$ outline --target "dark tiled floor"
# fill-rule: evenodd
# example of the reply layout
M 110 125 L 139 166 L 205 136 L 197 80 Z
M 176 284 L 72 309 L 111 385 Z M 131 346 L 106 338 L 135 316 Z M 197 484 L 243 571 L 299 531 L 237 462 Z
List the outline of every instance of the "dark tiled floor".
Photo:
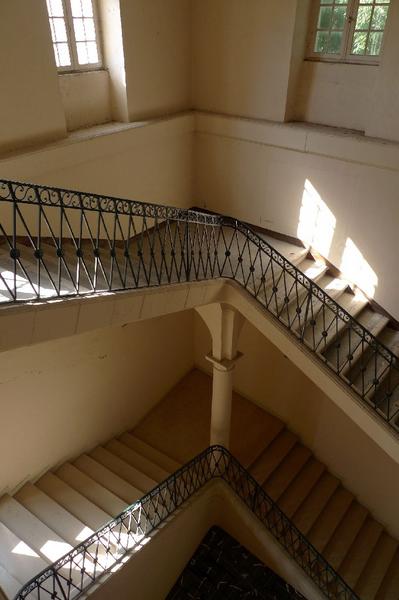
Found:
M 302 596 L 224 531 L 217 527 L 213 527 L 206 536 L 165 600 L 248 600 L 252 599 L 265 600 L 305 600 Z

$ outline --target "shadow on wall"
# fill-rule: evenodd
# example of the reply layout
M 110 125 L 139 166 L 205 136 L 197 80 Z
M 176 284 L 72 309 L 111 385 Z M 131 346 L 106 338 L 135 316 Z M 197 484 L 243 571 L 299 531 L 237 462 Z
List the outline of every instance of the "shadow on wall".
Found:
M 312 183 L 306 178 L 303 192 L 297 231 L 298 238 L 307 246 L 313 248 L 328 260 L 338 221 Z M 339 267 L 344 277 L 357 286 L 370 298 L 374 297 L 378 282 L 378 277 L 374 271 L 352 239 L 348 237 L 343 250 Z

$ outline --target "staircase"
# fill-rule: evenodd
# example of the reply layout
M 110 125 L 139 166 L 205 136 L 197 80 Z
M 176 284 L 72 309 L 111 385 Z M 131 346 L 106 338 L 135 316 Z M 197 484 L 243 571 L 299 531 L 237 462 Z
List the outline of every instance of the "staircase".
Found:
M 211 382 L 208 376 L 194 370 L 131 432 L 126 433 L 42 476 L 38 481 L 25 484 L 13 497 L 6 495 L 0 499 L 0 586 L 8 598 L 12 598 L 24 583 L 107 522 L 173 472 L 184 462 L 208 445 Z M 312 454 L 282 422 L 241 397 L 235 395 L 232 419 L 232 452 L 241 462 L 362 600 L 399 600 L 399 545 L 341 483 Z M 198 395 L 191 402 L 186 390 L 194 386 Z M 243 436 L 242 431 L 250 432 L 251 436 Z

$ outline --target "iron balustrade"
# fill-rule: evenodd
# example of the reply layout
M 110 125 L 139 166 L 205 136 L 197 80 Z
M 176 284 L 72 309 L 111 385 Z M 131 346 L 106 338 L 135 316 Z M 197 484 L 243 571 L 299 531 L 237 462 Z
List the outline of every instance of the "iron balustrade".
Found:
M 232 218 L 190 210 L 17 182 L 0 181 L 0 299 L 4 304 L 83 295 L 93 293 L 136 289 L 163 285 L 222 278 L 236 281 L 343 381 L 385 422 L 398 432 L 399 428 L 399 372 L 397 356 L 321 288 L 247 225 Z
M 337 600 L 359 600 L 355 593 L 321 555 L 248 472 L 223 446 L 211 446 L 196 457 L 98 531 L 27 583 L 16 596 L 15 600 L 35 599 L 72 600 L 77 598 L 104 575 L 115 571 L 123 564 L 123 560 L 148 542 L 153 532 L 211 480 L 220 479 L 226 482 L 229 486 L 319 588 L 327 598 Z

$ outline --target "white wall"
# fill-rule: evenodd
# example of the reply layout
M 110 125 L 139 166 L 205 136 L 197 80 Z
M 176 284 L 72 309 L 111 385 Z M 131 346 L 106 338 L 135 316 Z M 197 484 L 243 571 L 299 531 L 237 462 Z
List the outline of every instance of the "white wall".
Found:
M 58 84 L 45 0 L 36 0 L 30 3 L 23 0 L 13 0 L 0 3 L 0 134 L 0 152 L 8 151 L 18 147 L 59 138 L 65 135 L 65 121 Z
M 41 473 L 131 428 L 193 367 L 192 314 L 187 311 L 178 314 L 98 331 L 36 345 L 34 349 L 24 348 L 2 353 L 0 366 L 1 413 L 3 426 L 0 441 L 0 455 L 2 459 L 0 478 L 0 494 L 7 490 L 11 491 L 23 481 L 37 477 Z M 5 458 L 11 454 L 12 460 Z
M 237 346 L 244 356 L 237 363 L 234 375 L 234 389 L 283 421 L 342 482 L 373 514 L 398 537 L 399 531 L 397 516 L 397 500 L 399 493 L 399 465 L 393 460 L 366 434 L 351 420 L 344 413 L 265 337 L 246 320 Z M 197 314 L 194 321 L 195 329 L 195 364 L 210 374 L 211 366 L 204 356 L 210 351 L 211 341 L 209 333 L 201 318 Z
M 296 0 L 251 0 L 249 8 L 247 0 L 194 0 L 193 7 L 193 106 L 198 109 L 264 119 L 284 121 L 290 64 L 292 38 L 295 22 Z
M 110 86 L 108 72 L 104 70 L 76 73 L 67 73 L 59 75 L 58 78 L 68 131 L 74 130 L 108 122 L 111 120 Z

